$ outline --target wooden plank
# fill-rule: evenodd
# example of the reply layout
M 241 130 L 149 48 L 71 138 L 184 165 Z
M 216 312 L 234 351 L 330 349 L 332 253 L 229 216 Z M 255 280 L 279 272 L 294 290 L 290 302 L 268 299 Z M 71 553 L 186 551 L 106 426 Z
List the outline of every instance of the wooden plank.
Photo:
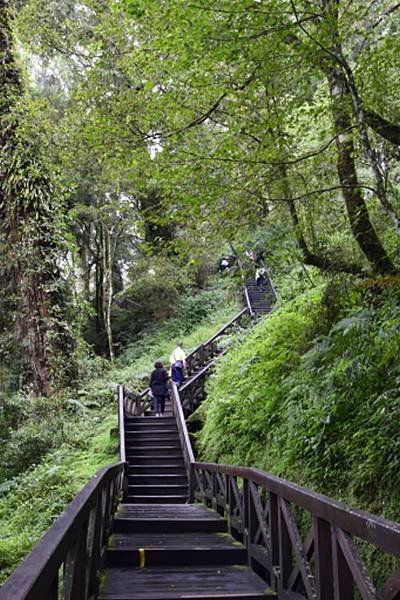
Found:
M 212 567 L 161 567 L 144 569 L 120 568 L 110 569 L 99 595 L 99 600 L 152 600 L 195 599 L 209 600 L 217 598 L 241 598 L 245 599 L 256 598 L 264 599 L 272 598 L 276 599 L 275 595 L 266 592 L 265 582 L 246 567 L 222 566 Z
M 356 586 L 361 595 L 364 600 L 378 600 L 378 595 L 374 585 L 367 572 L 355 548 L 349 535 L 338 528 L 335 527 L 336 538 L 351 573 Z

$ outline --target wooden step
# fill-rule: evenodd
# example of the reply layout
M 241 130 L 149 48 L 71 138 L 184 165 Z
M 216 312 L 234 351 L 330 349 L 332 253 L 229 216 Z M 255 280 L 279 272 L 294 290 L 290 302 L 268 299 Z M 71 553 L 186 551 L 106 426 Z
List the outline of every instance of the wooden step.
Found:
M 177 427 L 171 427 L 171 425 L 166 425 L 165 427 L 159 426 L 154 425 L 154 427 L 138 427 L 129 425 L 125 429 L 125 433 L 131 435 L 143 436 L 152 435 L 156 436 L 159 435 L 164 435 L 169 434 L 179 435 Z
M 158 423 L 169 424 L 176 424 L 175 417 L 171 416 L 156 417 L 154 416 L 146 416 L 144 417 L 125 417 L 124 421 L 126 425 L 133 425 L 136 427 L 151 427 L 158 426 Z
M 176 434 L 168 435 L 164 436 L 162 435 L 155 437 L 148 435 L 140 437 L 134 435 L 127 434 L 125 437 L 126 442 L 130 447 L 139 446 L 180 446 L 179 436 Z
M 180 463 L 184 466 L 183 456 L 182 452 L 168 452 L 167 454 L 163 453 L 159 455 L 157 454 L 152 454 L 149 452 L 131 453 L 127 452 L 127 459 L 129 464 L 142 465 L 164 465 L 172 463 L 176 464 Z
M 151 445 L 147 445 L 127 444 L 126 449 L 126 453 L 128 457 L 130 456 L 135 457 L 136 455 L 157 457 L 162 456 L 174 456 L 179 455 L 180 445 L 177 444 L 173 445 L 157 446 Z
M 152 496 L 158 497 L 161 496 L 180 495 L 187 494 L 187 484 L 179 484 L 167 483 L 162 485 L 140 484 L 128 484 L 128 496 L 135 496 L 139 495 Z
M 107 566 L 130 566 L 135 567 L 141 564 L 147 567 L 163 565 L 176 565 L 187 566 L 192 565 L 219 564 L 223 565 L 246 564 L 247 554 L 245 547 L 230 536 L 223 534 L 190 532 L 177 534 L 178 533 L 117 533 L 112 535 L 110 539 L 107 554 Z
M 127 470 L 128 476 L 133 474 L 138 475 L 144 474 L 149 475 L 154 474 L 159 475 L 163 474 L 180 475 L 186 475 L 186 470 L 182 460 L 180 463 L 178 462 L 173 463 L 171 462 L 163 465 L 159 464 L 146 465 L 133 463 L 129 464 Z
M 248 568 L 242 565 L 238 566 L 218 566 L 176 567 L 156 567 L 145 569 L 127 567 L 117 568 L 111 568 L 107 571 L 98 596 L 98 600 L 181 600 L 185 599 L 198 600 L 249 600 L 276 599 L 276 595 L 267 589 L 265 582 Z
M 181 475 L 171 474 L 172 473 L 164 474 L 133 474 L 128 474 L 128 485 L 149 485 L 153 486 L 166 484 L 169 485 L 171 484 L 176 485 L 183 485 L 187 486 L 188 482 L 186 474 Z
M 181 505 L 171 504 L 129 504 L 125 503 L 120 505 L 117 513 L 114 519 L 114 530 L 116 533 L 141 532 L 154 532 L 167 533 L 172 532 L 176 533 L 183 532 L 227 532 L 227 521 L 214 511 L 200 504 L 185 504 Z
M 128 503 L 146 504 L 147 503 L 151 504 L 155 503 L 162 504 L 164 503 L 169 504 L 182 504 L 186 503 L 188 498 L 187 494 L 175 495 L 162 495 L 158 496 L 152 495 L 128 495 L 126 499 Z

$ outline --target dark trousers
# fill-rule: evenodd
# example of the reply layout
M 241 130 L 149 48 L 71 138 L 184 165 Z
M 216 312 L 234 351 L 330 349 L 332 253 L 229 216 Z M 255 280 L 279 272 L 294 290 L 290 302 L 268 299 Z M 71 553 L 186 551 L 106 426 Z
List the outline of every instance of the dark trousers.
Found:
M 154 412 L 163 414 L 165 409 L 166 396 L 164 395 L 158 395 L 153 397 L 153 408 Z
M 172 370 L 171 376 L 173 383 L 174 383 L 179 386 L 180 385 L 181 385 L 184 379 L 183 367 L 177 367 L 179 366 L 172 365 L 171 372 Z
M 256 279 L 256 281 L 257 287 L 259 291 L 263 291 L 265 282 L 265 277 L 263 276 L 261 276 Z

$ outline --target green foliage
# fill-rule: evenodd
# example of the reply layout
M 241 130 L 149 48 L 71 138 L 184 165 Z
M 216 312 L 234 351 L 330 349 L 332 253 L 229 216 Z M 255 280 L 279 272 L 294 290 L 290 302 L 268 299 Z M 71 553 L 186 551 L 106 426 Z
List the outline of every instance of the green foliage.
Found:
M 333 284 L 324 290 L 313 290 L 286 304 L 257 326 L 254 331 L 220 363 L 208 386 L 209 397 L 199 411 L 206 421 L 199 437 L 204 459 L 255 465 L 348 502 L 397 519 L 400 488 L 397 482 L 400 456 L 400 441 L 397 425 L 400 415 L 398 346 L 400 342 L 400 296 L 397 283 L 375 281 L 366 290 L 350 284 L 345 294 L 342 285 Z
M 0 583 L 10 574 L 72 499 L 99 468 L 117 460 L 117 438 L 110 435 L 110 428 L 116 428 L 116 414 L 103 420 L 100 415 L 91 420 L 91 426 L 83 426 L 83 422 L 75 431 L 74 443 L 70 440 L 59 445 L 58 449 L 47 455 L 45 462 L 14 479 L 0 485 Z
M 214 289 L 207 290 L 182 296 L 174 308 L 176 316 L 158 325 L 150 327 L 139 335 L 134 343 L 130 344 L 118 362 L 114 377 L 118 381 L 131 381 L 131 385 L 135 387 L 142 385 L 143 378 L 146 383 L 155 360 L 162 359 L 167 365 L 169 356 L 178 340 L 183 341 L 187 353 L 192 349 L 210 337 L 239 310 L 236 300 L 231 294 L 229 283 L 226 291 L 219 282 Z
M 113 389 L 106 387 L 106 381 L 98 380 L 83 389 L 77 391 L 77 398 L 68 397 L 65 393 L 64 398 L 57 401 L 39 397 L 33 399 L 30 395 L 21 393 L 16 396 L 3 399 L 0 418 L 3 428 L 3 435 L 0 440 L 0 449 L 2 457 L 0 468 L 0 482 L 17 476 L 36 464 L 40 464 L 44 457 L 52 450 L 67 442 L 72 445 L 79 444 L 82 426 L 81 419 L 93 418 L 93 409 L 101 412 L 108 408 L 109 399 L 114 399 Z M 87 427 L 82 428 L 86 431 Z
M 156 358 L 168 358 L 177 337 L 182 338 L 188 350 L 213 335 L 238 309 L 235 303 L 217 284 L 216 289 L 202 292 L 192 297 L 186 294 L 179 303 L 180 317 L 167 321 L 138 339 L 119 360 L 117 367 L 111 370 L 106 360 L 92 357 L 82 350 L 80 368 L 87 371 L 87 382 L 73 393 L 66 391 L 56 402 L 42 397 L 33 398 L 23 393 L 3 399 L 0 415 L 0 451 L 3 458 L 0 468 L 0 583 L 7 577 L 97 469 L 117 460 L 118 440 L 114 434 L 117 424 L 115 392 L 117 382 L 143 388 L 139 375 L 147 377 Z
M 321 290 L 314 290 L 288 303 L 271 314 L 269 318 L 263 321 L 245 338 L 243 342 L 219 362 L 216 372 L 209 380 L 207 400 L 199 410 L 206 416 L 204 427 L 200 434 L 200 442 L 206 459 L 246 464 L 253 464 L 263 456 L 265 443 L 275 426 L 278 408 L 283 400 L 282 383 L 290 371 L 299 362 L 301 354 L 314 334 L 314 321 L 321 312 Z
M 286 449 L 282 467 L 298 465 L 304 480 L 332 494 L 356 498 L 358 503 L 371 506 L 375 509 L 389 496 L 393 505 L 400 500 L 400 486 L 396 483 L 400 457 L 400 442 L 397 425 L 400 415 L 400 397 L 399 393 L 400 371 L 398 360 L 400 310 L 399 293 L 391 291 L 383 294 L 376 303 L 355 308 L 332 328 L 328 336 L 321 337 L 303 357 L 299 368 L 292 373 L 285 383 L 284 388 L 287 397 L 285 409 L 290 417 L 290 426 L 286 438 Z

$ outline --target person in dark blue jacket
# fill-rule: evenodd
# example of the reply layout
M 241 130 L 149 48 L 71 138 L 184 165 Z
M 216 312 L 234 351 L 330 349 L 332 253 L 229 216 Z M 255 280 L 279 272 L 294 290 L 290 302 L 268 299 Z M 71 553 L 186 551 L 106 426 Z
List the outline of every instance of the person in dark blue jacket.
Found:
M 168 387 L 168 374 L 162 363 L 160 361 L 156 361 L 154 365 L 155 369 L 152 371 L 150 381 L 150 386 L 153 396 L 153 409 L 155 413 L 155 416 L 163 416 L 165 409 L 165 402 L 169 392 Z

